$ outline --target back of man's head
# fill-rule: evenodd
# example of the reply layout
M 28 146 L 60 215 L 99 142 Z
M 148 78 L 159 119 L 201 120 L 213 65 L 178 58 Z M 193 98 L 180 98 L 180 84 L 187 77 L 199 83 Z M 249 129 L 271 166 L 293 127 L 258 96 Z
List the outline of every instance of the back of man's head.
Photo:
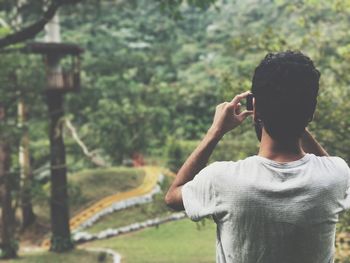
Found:
M 278 53 L 271 53 L 267 55 L 256 68 L 252 82 L 252 92 L 255 98 L 255 108 L 257 118 L 261 120 L 266 131 L 274 140 L 281 141 L 299 138 L 304 131 L 307 124 L 311 121 L 316 107 L 319 84 L 320 73 L 315 67 L 312 60 L 300 52 L 287 51 Z

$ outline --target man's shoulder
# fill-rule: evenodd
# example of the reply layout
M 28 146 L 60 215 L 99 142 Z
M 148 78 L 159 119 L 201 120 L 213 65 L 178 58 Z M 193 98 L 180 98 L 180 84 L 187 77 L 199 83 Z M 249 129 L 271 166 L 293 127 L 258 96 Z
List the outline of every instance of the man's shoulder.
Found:
M 328 177 L 329 182 L 333 182 L 333 183 L 337 182 L 341 184 L 342 186 L 345 182 L 349 183 L 350 181 L 350 169 L 346 161 L 342 158 L 338 156 L 317 156 L 313 155 L 312 162 L 313 160 L 313 167 L 312 171 L 318 170 L 318 174 L 326 181 Z
M 344 159 L 338 156 L 327 156 L 329 157 L 323 156 L 325 157 L 319 157 L 322 158 L 328 158 L 334 162 L 335 163 L 341 166 L 348 166 L 348 165 Z
M 315 162 L 319 162 L 328 165 L 332 165 L 341 169 L 345 169 L 349 168 L 349 167 L 346 161 L 342 158 L 338 156 L 316 156 L 312 154 L 313 155 L 313 159 Z
M 254 168 L 259 169 L 259 164 L 261 163 L 261 159 L 257 155 L 253 155 L 242 159 L 234 161 L 218 161 L 211 164 L 211 169 L 216 171 L 217 174 L 225 174 L 235 172 L 243 172 L 247 170 L 250 170 Z M 304 158 L 305 164 L 308 161 L 314 165 L 319 168 L 326 168 L 331 171 L 337 172 L 341 171 L 342 174 L 347 173 L 350 178 L 350 169 L 346 161 L 342 158 L 338 156 L 317 156 L 313 154 L 308 154 L 308 158 Z

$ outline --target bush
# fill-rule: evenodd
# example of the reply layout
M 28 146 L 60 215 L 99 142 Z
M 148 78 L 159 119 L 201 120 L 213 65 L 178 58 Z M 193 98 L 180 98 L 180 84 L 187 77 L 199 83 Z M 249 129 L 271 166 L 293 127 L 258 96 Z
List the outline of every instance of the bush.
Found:
M 167 165 L 169 169 L 175 172 L 177 172 L 188 157 L 198 145 L 199 141 L 185 140 L 179 140 L 173 137 L 169 137 L 167 141 L 166 147 L 167 161 Z
M 210 159 L 210 162 L 219 161 L 235 161 L 239 160 L 244 159 L 249 156 L 257 154 L 258 150 L 258 141 L 254 132 L 254 131 L 250 130 L 240 134 L 240 128 L 231 133 L 227 134 L 219 143 L 215 149 Z
M 257 154 L 258 148 L 258 142 L 255 135 L 254 131 L 248 131 L 240 134 L 239 128 L 238 130 L 226 135 L 219 143 L 215 149 L 209 161 L 209 163 L 216 161 L 234 161 L 246 158 L 246 157 Z M 198 145 L 200 141 L 192 140 L 179 140 L 173 137 L 169 137 L 166 144 L 167 164 L 172 171 L 177 172 L 182 165 L 188 157 L 195 149 Z

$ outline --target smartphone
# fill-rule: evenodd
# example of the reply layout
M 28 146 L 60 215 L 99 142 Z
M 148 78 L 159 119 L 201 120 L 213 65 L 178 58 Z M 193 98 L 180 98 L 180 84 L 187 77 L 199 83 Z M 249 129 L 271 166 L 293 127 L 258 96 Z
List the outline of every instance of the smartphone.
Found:
M 246 109 L 250 111 L 254 110 L 253 109 L 253 98 L 254 96 L 251 92 L 246 98 Z

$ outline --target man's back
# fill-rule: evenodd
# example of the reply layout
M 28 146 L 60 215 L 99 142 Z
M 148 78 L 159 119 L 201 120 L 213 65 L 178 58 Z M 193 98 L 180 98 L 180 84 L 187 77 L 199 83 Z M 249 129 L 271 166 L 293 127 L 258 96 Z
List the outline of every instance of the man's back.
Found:
M 348 167 L 342 159 L 335 157 L 318 157 L 312 154 L 306 154 L 302 159 L 292 162 L 282 164 L 259 156 L 253 156 L 237 162 L 216 162 L 205 168 L 190 182 L 183 186 L 182 191 L 184 206 L 188 215 L 195 221 L 205 216 L 212 215 L 217 225 L 217 262 L 254 263 L 288 262 L 303 263 L 326 263 L 333 262 L 333 255 L 335 228 L 339 213 L 347 207 L 346 192 L 349 185 L 350 172 Z

